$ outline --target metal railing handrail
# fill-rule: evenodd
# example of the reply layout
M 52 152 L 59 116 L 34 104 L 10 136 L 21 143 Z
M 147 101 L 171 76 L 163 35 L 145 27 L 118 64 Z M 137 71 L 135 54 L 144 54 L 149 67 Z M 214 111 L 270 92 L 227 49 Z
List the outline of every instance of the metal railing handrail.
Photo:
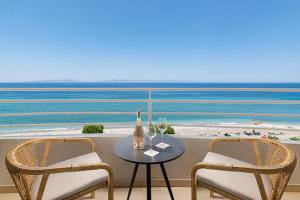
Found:
M 0 113 L 0 117 L 8 117 L 25 116 L 35 116 L 52 115 L 101 115 L 99 114 L 106 115 L 136 115 L 136 112 L 98 112 L 94 111 L 96 112 L 38 112 L 20 113 L 10 113 L 4 114 Z
M 193 116 L 197 115 L 201 116 L 247 116 L 266 117 L 300 117 L 300 114 L 296 114 L 276 113 L 244 113 L 224 112 L 153 112 L 150 114 L 155 115 L 178 115 Z M 102 112 L 92 111 L 94 112 L 39 112 L 19 113 L 10 113 L 4 114 L 0 113 L 0 117 L 11 117 L 26 116 L 30 116 L 61 115 L 136 115 L 136 112 Z M 144 112 L 144 114 L 149 114 L 149 112 Z
M 300 88 L 224 88 L 212 87 L 192 88 L 157 88 L 153 87 L 149 88 L 124 88 L 96 88 L 98 87 L 92 88 L 24 88 L 5 88 L 1 87 L 0 91 L 230 91 L 234 92 L 235 91 L 256 92 L 300 92 Z
M 131 103 L 129 102 L 136 103 L 141 103 L 148 102 L 148 100 L 144 99 L 0 99 L 0 103 L 98 103 L 109 102 L 113 103 L 116 102 Z M 299 102 L 300 104 L 300 101 Z
M 300 117 L 300 114 L 276 113 L 244 113 L 222 112 L 152 112 L 153 103 L 183 103 L 216 104 L 254 104 L 287 105 L 293 105 L 300 104 L 300 100 L 217 100 L 195 99 L 152 99 L 152 92 L 157 91 L 209 91 L 239 92 L 241 91 L 248 92 L 300 92 L 300 88 L 220 88 L 214 87 L 204 88 L 98 88 L 94 88 L 0 88 L 0 92 L 15 91 L 30 91 L 34 92 L 38 91 L 42 91 L 46 92 L 51 91 L 124 91 L 144 91 L 148 93 L 148 98 L 144 99 L 0 99 L 0 104 L 3 103 L 101 103 L 105 102 L 109 103 L 113 103 L 117 102 L 122 103 L 148 103 L 148 112 L 143 112 L 148 115 L 148 120 L 152 120 L 152 115 L 180 115 L 193 116 L 197 115 L 216 116 L 253 116 L 260 117 L 258 116 L 271 117 Z M 49 115 L 135 115 L 135 112 L 99 112 L 95 111 L 91 112 L 83 112 L 51 112 L 7 113 L 1 113 L 0 117 L 36 116 Z M 0 127 L 11 126 L 16 126 L 12 124 L 7 125 L 0 125 Z M 74 124 L 86 124 L 84 123 L 71 123 Z M 35 124 L 27 124 L 31 126 Z M 40 124 L 41 126 L 46 124 Z
M 125 103 L 147 103 L 149 99 L 0 99 L 0 103 L 112 103 L 116 102 Z M 222 104 L 280 104 L 291 105 L 300 104 L 300 100 L 199 100 L 175 99 L 177 100 L 169 99 L 152 99 L 153 104 L 154 103 L 189 103 Z

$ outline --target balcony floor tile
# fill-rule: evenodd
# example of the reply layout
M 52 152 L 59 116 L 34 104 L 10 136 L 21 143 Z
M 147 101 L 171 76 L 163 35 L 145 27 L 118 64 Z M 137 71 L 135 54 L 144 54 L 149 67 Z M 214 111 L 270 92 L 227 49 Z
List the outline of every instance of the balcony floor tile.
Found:
M 173 190 L 174 195 L 176 200 L 185 200 L 190 199 L 190 188 L 184 187 L 174 187 Z M 162 187 L 155 187 L 153 188 L 152 189 L 152 199 L 167 200 L 171 199 L 170 198 L 167 189 Z M 146 200 L 146 188 L 134 188 L 131 195 L 131 200 Z M 122 200 L 126 199 L 128 190 L 128 188 L 117 188 L 116 190 L 115 188 L 114 199 L 117 200 Z M 0 195 L 0 199 L 3 200 L 20 200 L 20 198 L 17 193 L 3 193 L 1 194 Z M 282 200 L 296 200 L 300 199 L 300 192 L 286 192 L 283 197 Z M 211 199 L 209 196 L 209 191 L 205 189 L 199 187 L 198 192 L 198 199 L 207 199 L 207 200 Z M 95 200 L 100 200 L 107 199 L 107 194 L 106 189 L 101 189 L 96 192 L 96 196 Z M 81 198 L 81 200 L 85 200 L 90 198 Z M 214 198 L 214 200 L 218 199 Z

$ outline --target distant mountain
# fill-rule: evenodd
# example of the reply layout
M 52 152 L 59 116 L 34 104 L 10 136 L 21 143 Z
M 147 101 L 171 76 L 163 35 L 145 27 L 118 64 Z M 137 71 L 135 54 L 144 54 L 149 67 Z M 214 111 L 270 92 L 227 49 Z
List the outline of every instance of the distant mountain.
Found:
M 114 83 L 118 82 L 123 83 L 157 83 L 155 82 L 162 83 L 172 83 L 177 82 L 175 83 L 180 82 L 188 82 L 190 81 L 174 80 L 136 80 L 120 79 L 111 79 L 113 80 L 99 81 L 102 82 L 110 82 Z
M 57 79 L 59 80 L 45 79 L 47 80 L 31 81 L 26 81 L 29 83 L 98 83 L 96 82 L 103 83 L 140 83 L 157 83 L 155 82 L 162 83 L 176 83 L 181 82 L 181 83 L 185 82 L 189 82 L 191 81 L 173 80 L 137 80 L 119 79 L 106 80 L 98 81 L 82 81 L 67 79 Z
M 85 81 L 81 81 L 66 79 L 53 80 L 51 79 L 48 80 L 47 78 L 46 80 L 34 81 L 29 81 L 27 82 L 34 83 L 74 83 L 87 82 Z

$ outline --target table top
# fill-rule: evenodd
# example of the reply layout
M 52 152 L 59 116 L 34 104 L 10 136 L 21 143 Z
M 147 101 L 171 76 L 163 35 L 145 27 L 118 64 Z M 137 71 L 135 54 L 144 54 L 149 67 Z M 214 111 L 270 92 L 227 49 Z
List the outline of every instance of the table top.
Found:
M 164 149 L 161 149 L 155 146 L 157 144 L 161 142 L 162 138 L 161 134 L 157 134 L 157 136 L 153 138 L 153 143 L 152 141 L 153 146 L 152 148 L 160 153 L 152 157 L 144 154 L 144 152 L 150 149 L 149 140 L 146 136 L 145 139 L 145 146 L 143 150 L 137 150 L 133 148 L 133 138 L 132 136 L 128 136 L 124 138 L 122 138 L 119 142 L 115 144 L 114 149 L 115 154 L 122 159 L 127 161 L 129 162 L 141 164 L 157 164 L 171 161 L 176 159 L 182 155 L 184 153 L 185 149 L 183 143 L 178 139 L 172 136 L 166 135 L 165 134 L 163 139 L 165 144 L 166 143 L 170 145 L 170 146 Z

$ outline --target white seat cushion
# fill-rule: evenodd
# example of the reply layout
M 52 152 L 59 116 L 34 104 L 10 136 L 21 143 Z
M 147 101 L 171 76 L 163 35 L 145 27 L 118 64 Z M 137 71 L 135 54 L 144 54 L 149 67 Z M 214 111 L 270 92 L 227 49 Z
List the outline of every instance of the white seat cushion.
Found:
M 242 199 L 249 200 L 260 200 L 261 198 L 260 192 L 257 183 L 256 179 L 253 173 L 249 173 L 235 172 L 216 170 L 204 169 L 199 169 L 196 173 L 198 180 L 204 183 L 211 185 L 224 191 L 226 191 Z M 255 166 L 245 162 L 236 159 L 212 152 L 208 152 L 203 161 L 207 163 L 224 164 L 230 164 L 244 166 Z M 267 175 L 261 175 L 268 198 L 270 198 L 272 194 L 272 186 Z
M 45 200 L 60 200 L 64 198 L 79 192 L 80 191 L 104 182 L 107 181 L 108 175 L 107 171 L 101 169 L 99 170 L 93 170 L 76 172 L 72 172 L 53 174 L 49 176 L 42 199 Z M 89 164 L 100 163 L 102 162 L 97 153 L 93 152 L 93 153 L 86 154 L 81 156 L 70 159 L 51 165 L 50 167 L 66 166 L 82 164 Z M 32 194 L 33 200 L 36 199 L 42 176 L 35 176 L 32 187 Z

